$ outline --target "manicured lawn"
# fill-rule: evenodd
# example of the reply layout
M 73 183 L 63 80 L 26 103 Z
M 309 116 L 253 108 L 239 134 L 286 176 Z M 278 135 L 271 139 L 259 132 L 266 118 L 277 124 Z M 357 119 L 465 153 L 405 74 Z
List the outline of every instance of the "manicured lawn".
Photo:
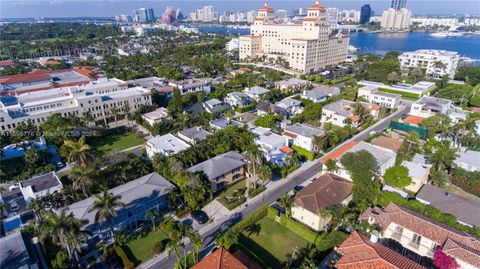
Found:
M 295 249 L 299 250 L 307 245 L 308 241 L 299 236 L 269 217 L 265 217 L 242 233 L 240 240 L 241 245 L 246 248 L 267 264 L 270 268 L 282 268 L 289 260 Z
M 142 138 L 137 137 L 137 134 L 133 133 L 126 134 L 118 134 L 108 135 L 107 137 L 101 138 L 95 141 L 92 146 L 96 149 L 100 151 L 105 153 L 114 152 L 132 147 L 143 144 L 146 141 Z
M 247 199 L 243 197 L 244 190 L 245 192 L 246 186 L 245 179 L 239 179 L 238 181 L 227 187 L 227 189 L 219 195 L 219 199 L 220 203 L 221 203 L 230 210 L 231 210 L 241 204 Z
M 129 259 L 137 265 L 148 260 L 153 256 L 152 249 L 153 244 L 160 241 L 167 239 L 167 237 L 159 228 L 154 232 L 152 231 L 144 236 L 140 235 L 135 239 L 130 241 L 123 247 Z

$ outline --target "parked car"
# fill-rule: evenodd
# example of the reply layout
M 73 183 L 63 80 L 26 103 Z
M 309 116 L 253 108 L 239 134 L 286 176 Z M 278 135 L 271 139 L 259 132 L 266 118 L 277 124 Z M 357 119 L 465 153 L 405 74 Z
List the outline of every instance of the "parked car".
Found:
M 203 211 L 199 210 L 195 211 L 192 211 L 191 213 L 191 217 L 196 220 L 199 224 L 205 224 L 208 220 L 209 219 L 207 214 Z
M 298 192 L 299 191 L 303 189 L 305 187 L 301 185 L 298 185 L 294 187 L 294 190 Z

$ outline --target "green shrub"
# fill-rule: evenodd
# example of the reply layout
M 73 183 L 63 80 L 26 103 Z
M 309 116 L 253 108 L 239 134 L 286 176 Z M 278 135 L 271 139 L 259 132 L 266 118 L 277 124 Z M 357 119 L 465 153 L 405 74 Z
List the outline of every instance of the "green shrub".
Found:
M 399 94 L 406 98 L 411 99 L 418 100 L 420 96 L 417 94 L 405 92 L 394 90 L 383 88 L 379 88 L 380 91 L 389 93 L 398 94 Z
M 321 252 L 327 251 L 339 245 L 347 238 L 347 234 L 337 230 L 335 230 L 328 233 L 324 233 L 320 236 L 318 237 L 316 242 L 317 250 Z
M 266 216 L 267 216 L 267 211 L 268 206 L 264 205 L 264 206 L 255 211 L 251 214 L 239 222 L 231 228 L 232 231 L 238 234 L 242 232 L 247 228 Z
M 120 246 L 116 246 L 114 249 L 116 253 L 121 259 L 123 263 L 125 269 L 132 269 L 135 267 L 133 262 L 131 262 L 127 256 L 124 251 Z
M 278 211 L 275 209 L 271 207 L 268 207 L 267 209 L 268 213 L 268 217 L 272 219 L 276 219 L 274 218 L 278 215 Z
M 280 223 L 294 233 L 298 235 L 308 241 L 312 243 L 315 243 L 318 235 L 317 233 L 311 230 L 302 224 L 299 223 L 283 214 L 281 214 L 280 217 Z
M 164 251 L 165 249 L 165 245 L 163 241 L 158 241 L 154 243 L 152 247 L 152 253 L 157 254 L 158 254 Z
M 314 153 L 307 150 L 298 146 L 294 145 L 292 145 L 292 149 L 294 149 L 300 157 L 301 156 L 302 156 L 306 158 L 306 159 L 312 161 L 313 159 L 314 161 L 315 155 Z
M 260 184 L 255 188 L 256 189 L 250 188 L 249 191 L 248 195 L 251 199 L 252 198 L 256 196 L 267 189 L 266 188 L 264 185 Z
M 70 260 L 66 251 L 64 250 L 62 250 L 58 252 L 57 253 L 54 260 L 52 262 L 52 268 L 57 269 L 65 269 L 69 268 L 70 262 Z

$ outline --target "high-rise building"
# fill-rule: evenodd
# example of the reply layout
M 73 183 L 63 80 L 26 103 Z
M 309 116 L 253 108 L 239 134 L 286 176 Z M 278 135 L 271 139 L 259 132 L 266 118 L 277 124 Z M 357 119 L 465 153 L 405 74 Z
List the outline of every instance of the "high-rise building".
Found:
M 360 24 L 364 24 L 369 22 L 372 10 L 371 9 L 370 5 L 366 4 L 361 7 L 360 18 Z
M 349 36 L 338 31 L 332 31 L 326 20 L 326 8 L 317 1 L 314 5 L 310 6 L 307 11 L 307 16 L 302 20 L 294 22 L 280 23 L 274 19 L 274 9 L 266 4 L 259 9 L 258 15 L 251 27 L 251 35 L 240 36 L 239 57 L 241 61 L 252 60 L 263 57 L 275 60 L 280 58 L 287 62 L 290 68 L 305 74 L 321 71 L 326 65 L 334 65 L 345 61 L 347 55 L 349 43 Z
M 397 10 L 393 8 L 389 8 L 383 12 L 381 20 L 381 26 L 383 29 L 390 30 L 404 30 L 409 28 L 410 24 L 411 14 L 411 10 L 404 8 L 399 9 L 401 10 Z
M 360 11 L 356 10 L 342 10 L 341 13 L 341 21 L 344 22 L 359 23 L 360 19 Z
M 391 3 L 391 8 L 396 9 L 394 10 L 399 10 L 403 8 L 406 8 L 406 0 L 392 0 Z
M 148 8 L 150 9 L 147 9 L 147 22 L 153 22 L 155 20 L 154 11 L 152 8 Z

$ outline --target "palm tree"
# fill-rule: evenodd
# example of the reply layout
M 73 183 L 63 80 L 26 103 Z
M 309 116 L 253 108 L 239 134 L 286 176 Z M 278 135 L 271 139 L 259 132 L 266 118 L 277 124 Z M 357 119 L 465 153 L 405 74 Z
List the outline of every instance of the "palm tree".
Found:
M 68 161 L 71 162 L 75 162 L 79 165 L 84 169 L 86 169 L 88 165 L 93 162 L 93 156 L 91 152 L 91 148 L 85 141 L 85 137 L 81 137 L 78 141 L 70 140 L 65 140 L 61 150 L 66 153 Z
M 434 69 L 441 69 L 442 71 L 446 70 L 447 66 L 446 64 L 441 61 L 435 61 L 433 64 Z
M 96 211 L 95 218 L 95 223 L 100 223 L 105 220 L 108 221 L 110 227 L 111 235 L 114 245 L 115 243 L 113 223 L 113 220 L 116 216 L 116 210 L 125 206 L 125 203 L 121 202 L 121 197 L 118 195 L 114 195 L 106 190 L 100 195 L 95 195 L 96 200 L 89 210 L 89 212 Z
M 39 226 L 38 232 L 40 231 L 39 235 L 44 239 L 49 237 L 56 243 L 60 245 L 67 250 L 70 258 L 74 258 L 78 264 L 79 259 L 78 254 L 81 249 L 81 241 L 86 239 L 89 233 L 80 229 L 85 225 L 85 222 L 75 218 L 71 215 L 67 215 L 66 210 L 62 209 L 59 214 L 47 214 Z
M 252 173 L 254 182 L 254 190 L 256 187 L 257 176 L 256 173 L 256 168 L 257 164 L 261 164 L 263 155 L 261 151 L 257 145 L 253 145 L 248 149 L 247 154 L 247 158 L 250 163 L 251 163 L 252 167 Z M 247 178 L 247 195 L 248 193 L 250 183 Z
M 94 171 L 93 169 L 83 170 L 76 169 L 72 171 L 71 175 L 74 180 L 73 185 L 74 186 L 72 186 L 74 190 L 81 190 L 86 198 L 87 197 L 88 197 L 90 192 L 89 190 L 90 188 L 93 184 L 91 177 Z
M 418 68 L 415 68 L 410 71 L 410 76 L 414 77 L 413 78 L 413 83 L 415 84 L 417 79 L 423 77 L 425 73 L 422 69 Z
M 116 107 L 114 106 L 110 108 L 109 111 L 112 117 L 114 117 L 115 125 L 115 127 L 117 127 L 117 123 L 118 111 Z
M 124 104 L 122 110 L 125 117 L 125 120 L 126 118 L 129 125 L 129 121 L 131 116 L 131 108 L 128 102 Z
M 179 241 L 175 240 L 171 240 L 166 244 L 166 248 L 168 255 L 169 259 L 172 253 L 174 253 L 176 257 L 177 263 L 178 264 L 180 265 L 180 249 L 182 245 Z
M 193 252 L 194 258 L 194 263 L 197 263 L 199 258 L 199 252 L 200 248 L 203 243 L 203 240 L 198 231 L 193 231 L 189 230 L 186 234 L 187 238 L 188 237 L 194 248 L 194 254 Z
M 292 197 L 287 193 L 281 196 L 279 201 L 279 205 L 285 208 L 287 216 L 291 215 L 289 213 L 291 209 L 291 204 L 292 206 L 293 201 Z
M 45 203 L 43 203 L 38 197 L 37 199 L 33 199 L 28 205 L 27 207 L 33 211 L 35 218 L 35 222 L 37 225 L 43 220 L 46 213 Z
M 86 111 L 82 116 L 82 120 L 88 125 L 86 126 L 90 126 L 90 123 L 95 122 L 95 120 L 92 115 L 90 111 Z
M 25 162 L 31 166 L 34 167 L 35 163 L 39 160 L 40 157 L 38 153 L 35 149 L 30 149 L 26 151 L 24 157 Z
M 429 160 L 435 167 L 437 171 L 446 170 L 448 171 L 451 168 L 456 157 L 456 152 L 450 146 L 450 142 L 446 140 L 445 140 L 440 143 L 440 144 L 435 150 L 435 151 L 431 156 Z
M 258 175 L 260 179 L 264 182 L 266 182 L 270 180 L 272 176 L 272 172 L 269 166 L 265 165 L 258 167 Z
M 155 218 L 159 216 L 159 215 L 158 211 L 157 211 L 153 209 L 152 209 L 148 211 L 145 215 L 146 218 L 150 219 L 151 223 L 152 223 L 153 231 L 155 232 L 156 229 L 155 224 Z

